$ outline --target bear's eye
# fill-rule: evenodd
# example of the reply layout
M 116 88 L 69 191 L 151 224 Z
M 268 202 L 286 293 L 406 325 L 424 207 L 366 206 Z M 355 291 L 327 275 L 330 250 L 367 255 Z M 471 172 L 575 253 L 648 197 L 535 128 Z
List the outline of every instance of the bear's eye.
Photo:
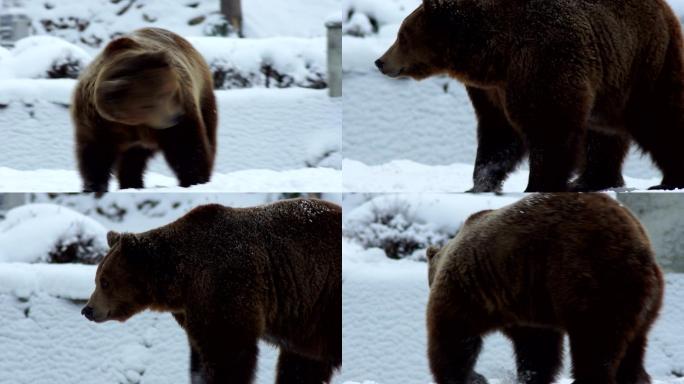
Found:
M 108 289 L 109 287 L 109 282 L 107 280 L 103 279 L 101 279 L 100 284 L 101 288 L 104 289 Z
M 146 105 L 142 106 L 142 109 L 146 110 L 150 110 L 155 108 L 157 106 L 153 105 Z

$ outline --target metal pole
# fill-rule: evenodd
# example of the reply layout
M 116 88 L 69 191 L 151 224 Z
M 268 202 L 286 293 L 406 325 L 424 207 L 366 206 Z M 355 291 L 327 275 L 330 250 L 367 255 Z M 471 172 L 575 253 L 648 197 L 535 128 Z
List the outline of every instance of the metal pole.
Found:
M 342 23 L 339 21 L 326 22 L 327 34 L 327 59 L 328 85 L 330 97 L 342 97 Z

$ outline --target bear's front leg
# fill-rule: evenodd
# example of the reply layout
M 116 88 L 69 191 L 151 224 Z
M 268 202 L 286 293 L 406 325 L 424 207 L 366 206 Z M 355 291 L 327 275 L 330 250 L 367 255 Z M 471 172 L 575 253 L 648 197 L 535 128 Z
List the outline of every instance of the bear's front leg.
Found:
M 329 383 L 334 369 L 332 363 L 314 360 L 283 349 L 281 349 L 277 367 L 277 375 L 276 384 L 314 384 Z
M 153 154 L 153 151 L 149 149 L 141 147 L 133 147 L 121 154 L 117 163 L 117 175 L 121 189 L 134 188 L 139 189 L 144 187 L 144 182 L 143 177 L 147 162 Z
M 192 339 L 188 338 L 188 342 L 190 350 L 190 384 L 206 384 L 202 370 L 201 357 L 197 349 L 193 344 Z M 184 313 L 173 313 L 174 317 L 180 326 L 184 329 L 186 329 L 186 317 Z
M 230 299 L 225 299 L 222 303 L 228 308 L 242 308 L 233 315 L 200 312 L 196 313 L 185 312 L 185 328 L 192 345 L 198 354 L 199 359 L 195 360 L 201 364 L 202 381 L 192 378 L 203 384 L 251 384 L 254 379 L 257 364 L 258 348 L 258 339 L 261 332 L 260 319 L 242 306 L 227 303 Z
M 472 326 L 464 322 L 449 320 L 438 311 L 432 310 L 429 305 L 428 310 L 428 356 L 431 370 L 436 384 L 486 384 L 487 382 L 484 377 L 473 370 L 482 346 L 482 339 L 479 333 L 473 331 Z
M 116 156 L 115 145 L 104 138 L 82 139 L 77 136 L 76 149 L 76 154 L 79 171 L 82 178 L 84 192 L 90 192 L 103 193 L 107 191 L 112 169 Z
M 187 187 L 192 185 L 205 183 L 210 180 L 214 159 L 214 154 L 205 132 L 204 125 L 199 117 L 186 116 L 177 126 L 159 131 L 159 143 L 167 162 L 177 176 L 180 186 Z
M 526 152 L 522 139 L 509 122 L 501 108 L 493 103 L 487 91 L 467 86 L 467 90 L 478 119 L 478 128 L 477 132 L 478 146 L 473 178 L 474 186 L 469 192 L 497 192 L 501 191 L 503 183 L 507 177 L 519 164 Z

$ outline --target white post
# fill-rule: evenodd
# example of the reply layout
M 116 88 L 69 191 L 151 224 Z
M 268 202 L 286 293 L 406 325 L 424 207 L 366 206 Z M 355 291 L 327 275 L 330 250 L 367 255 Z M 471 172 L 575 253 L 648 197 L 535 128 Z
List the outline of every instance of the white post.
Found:
M 10 48 L 13 47 L 15 42 L 30 35 L 30 20 L 28 16 L 22 13 L 9 11 L 5 9 L 0 10 L 0 45 Z
M 328 79 L 329 97 L 342 97 L 342 23 L 339 21 L 330 21 L 325 24 L 327 29 L 327 65 Z

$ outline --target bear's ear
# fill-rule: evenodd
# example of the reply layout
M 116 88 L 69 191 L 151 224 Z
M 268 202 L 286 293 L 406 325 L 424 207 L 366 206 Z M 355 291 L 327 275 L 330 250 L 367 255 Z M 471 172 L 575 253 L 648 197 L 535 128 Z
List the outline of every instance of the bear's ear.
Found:
M 136 56 L 135 61 L 136 67 L 139 69 L 149 69 L 166 68 L 170 66 L 169 57 L 166 52 L 160 51 L 155 52 L 146 52 Z
M 110 248 L 114 246 L 117 242 L 118 243 L 121 237 L 121 234 L 117 232 L 113 231 L 109 231 L 107 234 L 107 241 Z
M 429 246 L 426 252 L 426 255 L 429 262 L 439 251 L 439 248 L 435 246 Z
M 423 0 L 423 5 L 425 10 L 429 12 L 438 9 L 444 5 L 447 0 Z
M 106 47 L 104 53 L 106 55 L 108 55 L 118 51 L 139 47 L 139 44 L 132 39 L 127 37 L 121 37 L 111 41 Z

